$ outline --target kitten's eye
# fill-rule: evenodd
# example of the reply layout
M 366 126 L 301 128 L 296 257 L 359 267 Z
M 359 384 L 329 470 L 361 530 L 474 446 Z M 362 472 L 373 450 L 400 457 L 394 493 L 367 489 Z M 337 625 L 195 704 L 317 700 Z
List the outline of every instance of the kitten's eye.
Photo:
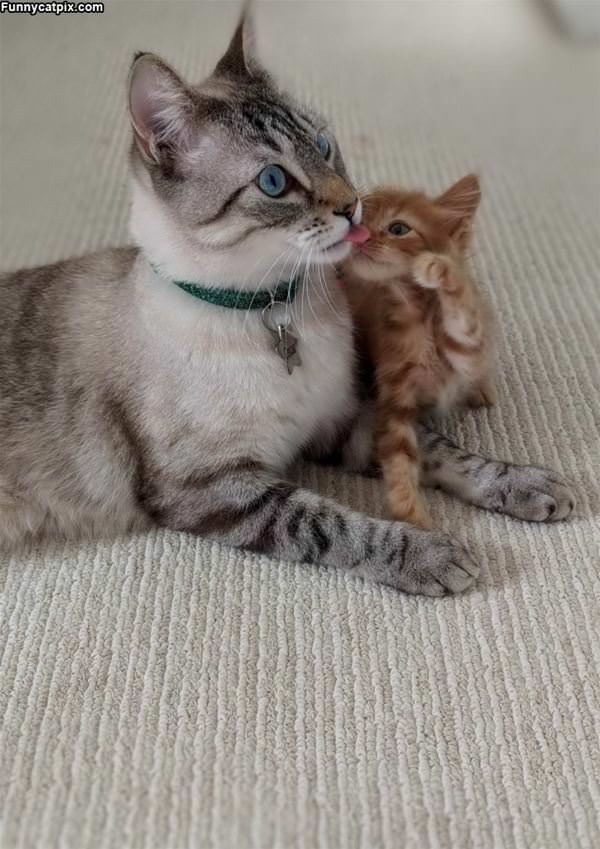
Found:
M 289 185 L 288 177 L 285 171 L 280 167 L 276 165 L 267 165 L 260 173 L 257 179 L 257 183 L 262 192 L 270 197 L 278 197 L 285 193 Z
M 331 151 L 331 146 L 329 141 L 325 133 L 321 132 L 317 134 L 316 140 L 317 146 L 322 156 L 326 159 L 328 158 Z
M 401 236 L 405 235 L 413 229 L 403 221 L 396 221 L 389 224 L 388 230 L 391 234 L 397 236 Z

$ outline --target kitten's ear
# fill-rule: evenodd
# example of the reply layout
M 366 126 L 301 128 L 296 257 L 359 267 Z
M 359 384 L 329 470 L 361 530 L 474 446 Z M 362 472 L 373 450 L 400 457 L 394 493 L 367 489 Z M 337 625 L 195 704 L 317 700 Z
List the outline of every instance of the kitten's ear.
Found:
M 478 176 L 474 174 L 469 174 L 461 179 L 453 185 L 445 192 L 437 198 L 437 204 L 457 215 L 473 218 L 480 202 L 481 196 L 480 184 Z
M 161 163 L 176 153 L 187 148 L 191 135 L 194 104 L 192 94 L 178 75 L 158 57 L 149 53 L 137 54 L 132 65 L 129 78 L 129 111 L 136 143 L 146 162 Z
M 235 31 L 227 50 L 215 68 L 215 75 L 241 79 L 264 76 L 265 72 L 261 67 L 255 55 L 255 50 L 253 4 L 252 0 L 245 0 L 241 15 Z
M 461 247 L 466 247 L 470 241 L 472 226 L 472 221 L 479 205 L 481 198 L 481 190 L 478 175 L 470 174 L 461 179 L 435 200 L 437 204 L 447 212 L 448 228 L 450 233 L 458 242 Z

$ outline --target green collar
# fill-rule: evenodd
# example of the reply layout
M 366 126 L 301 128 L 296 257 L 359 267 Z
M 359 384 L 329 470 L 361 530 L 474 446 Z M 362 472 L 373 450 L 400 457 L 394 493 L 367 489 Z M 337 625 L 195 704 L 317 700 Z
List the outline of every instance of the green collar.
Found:
M 294 302 L 297 291 L 297 281 L 293 279 L 289 281 L 279 283 L 275 288 L 268 290 L 249 291 L 217 287 L 210 285 L 205 286 L 194 282 L 173 279 L 169 281 L 192 296 L 211 304 L 225 308 L 245 310 L 256 309 L 263 309 L 274 301 Z M 156 273 L 160 274 L 159 269 L 152 265 Z

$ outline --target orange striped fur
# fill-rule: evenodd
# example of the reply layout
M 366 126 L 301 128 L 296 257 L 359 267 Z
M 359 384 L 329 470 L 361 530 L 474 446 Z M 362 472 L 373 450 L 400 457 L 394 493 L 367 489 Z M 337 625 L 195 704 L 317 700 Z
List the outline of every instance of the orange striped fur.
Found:
M 361 345 L 375 369 L 377 396 L 376 450 L 383 472 L 390 512 L 394 518 L 430 528 L 432 521 L 419 493 L 419 461 L 415 425 L 421 407 L 446 409 L 462 401 L 475 406 L 493 404 L 495 393 L 490 374 L 492 344 L 490 322 L 484 304 L 466 266 L 466 251 L 470 243 L 472 222 L 480 200 L 479 180 L 475 175 L 468 175 L 435 200 L 420 193 L 391 188 L 377 189 L 363 199 L 364 223 L 371 232 L 371 240 L 356 248 L 342 270 Z M 392 225 L 404 232 L 389 232 Z

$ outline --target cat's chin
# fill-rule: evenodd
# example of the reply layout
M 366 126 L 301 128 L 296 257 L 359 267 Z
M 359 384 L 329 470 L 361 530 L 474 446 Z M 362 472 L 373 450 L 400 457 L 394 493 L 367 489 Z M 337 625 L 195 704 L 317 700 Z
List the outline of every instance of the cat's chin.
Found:
M 345 241 L 340 241 L 326 248 L 321 248 L 310 257 L 310 261 L 311 265 L 315 265 L 336 264 L 341 262 L 346 259 L 349 255 L 352 247 L 350 243 Z

